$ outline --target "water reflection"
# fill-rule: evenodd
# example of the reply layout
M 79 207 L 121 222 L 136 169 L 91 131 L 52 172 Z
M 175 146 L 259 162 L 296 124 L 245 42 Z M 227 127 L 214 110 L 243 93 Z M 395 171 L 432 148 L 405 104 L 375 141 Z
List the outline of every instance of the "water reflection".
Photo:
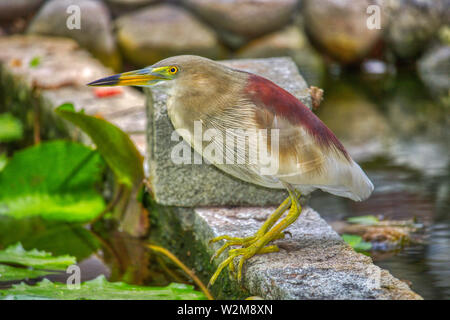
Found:
M 108 226 L 108 223 L 98 223 L 94 226 L 84 226 L 58 222 L 45 221 L 39 218 L 21 219 L 15 219 L 1 215 L 0 220 L 0 249 L 5 248 L 20 241 L 26 250 L 38 249 L 50 252 L 54 255 L 67 255 L 75 256 L 81 271 L 81 281 L 91 280 L 100 275 L 104 275 L 111 281 L 122 281 L 130 284 L 164 286 L 172 282 L 189 283 L 189 281 L 183 273 L 166 258 L 151 252 L 147 247 L 148 240 L 134 238 L 123 232 L 119 232 L 116 227 Z M 66 282 L 70 274 L 61 273 L 44 276 L 52 281 Z M 0 282 L 0 288 L 6 288 L 13 284 L 21 281 Z M 30 284 L 34 284 L 42 279 L 42 277 L 25 281 Z

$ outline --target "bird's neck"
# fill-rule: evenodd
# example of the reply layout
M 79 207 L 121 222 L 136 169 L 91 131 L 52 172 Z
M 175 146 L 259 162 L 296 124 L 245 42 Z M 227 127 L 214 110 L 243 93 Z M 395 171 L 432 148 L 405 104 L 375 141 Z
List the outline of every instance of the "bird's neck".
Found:
M 225 108 L 235 105 L 240 97 L 242 88 L 241 81 L 242 74 L 235 75 L 226 73 L 218 77 L 205 78 L 203 77 L 190 77 L 189 82 L 183 83 L 184 82 L 174 83 L 174 87 L 170 91 L 167 103 L 168 113 L 176 130 L 182 128 L 192 131 L 194 121 L 201 121 L 220 112 Z

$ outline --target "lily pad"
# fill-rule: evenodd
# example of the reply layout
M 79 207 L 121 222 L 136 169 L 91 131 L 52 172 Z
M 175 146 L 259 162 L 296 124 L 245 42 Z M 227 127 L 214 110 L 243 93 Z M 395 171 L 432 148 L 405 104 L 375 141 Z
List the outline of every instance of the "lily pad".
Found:
M 64 141 L 51 141 L 27 148 L 15 153 L 0 174 L 0 214 L 6 215 L 16 218 L 22 218 L 34 216 L 40 216 L 46 219 L 75 222 L 87 222 L 99 215 L 105 208 L 104 199 L 94 187 L 101 181 L 104 165 L 98 152 L 81 144 Z
M 46 279 L 32 286 L 22 283 L 5 290 L 0 290 L 0 295 L 7 299 L 48 299 L 71 300 L 83 300 L 87 299 L 92 300 L 202 300 L 206 299 L 203 293 L 197 291 L 191 286 L 183 284 L 177 284 L 173 283 L 165 287 L 151 287 L 130 285 L 122 282 L 108 282 L 102 274 L 95 279 L 82 283 L 79 289 L 73 289 L 64 284 L 50 281 Z
M 22 219 L 15 219 L 8 216 L 0 216 L 0 247 L 6 247 L 15 244 L 20 241 L 26 250 L 36 249 L 51 252 L 54 256 L 67 254 L 76 257 L 77 261 L 81 261 L 89 256 L 100 248 L 100 243 L 96 237 L 92 233 L 92 232 L 79 223 L 68 223 L 60 221 L 51 221 L 43 219 L 39 217 L 33 217 Z
M 375 225 L 379 223 L 379 219 L 376 217 L 372 215 L 365 215 L 367 216 L 363 216 L 351 217 L 346 220 L 350 223 L 364 225 Z
M 35 249 L 27 251 L 22 247 L 21 243 L 17 243 L 17 244 L 10 246 L 4 250 L 0 250 L 0 263 L 6 263 L 30 267 L 37 269 L 60 270 L 65 270 L 67 267 L 76 263 L 76 259 L 73 257 L 68 255 L 60 256 L 52 256 L 52 254 L 44 251 L 39 251 Z
M 23 280 L 33 279 L 41 277 L 51 274 L 53 272 L 42 270 L 37 270 L 26 268 L 20 268 L 7 265 L 0 265 L 0 282 L 12 281 Z
M 362 252 L 370 250 L 372 248 L 372 244 L 370 242 L 366 242 L 359 236 L 355 235 L 343 234 L 342 239 L 354 249 L 357 251 Z

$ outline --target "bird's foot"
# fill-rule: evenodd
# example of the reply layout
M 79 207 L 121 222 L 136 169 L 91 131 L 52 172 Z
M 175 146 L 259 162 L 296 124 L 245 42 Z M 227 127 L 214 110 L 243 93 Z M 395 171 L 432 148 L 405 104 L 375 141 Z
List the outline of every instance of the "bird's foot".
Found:
M 251 258 L 256 254 L 261 254 L 274 252 L 278 252 L 279 248 L 275 245 L 270 245 L 263 247 L 256 241 L 259 239 L 255 239 L 248 246 L 243 248 L 233 249 L 229 251 L 229 257 L 220 264 L 208 283 L 208 287 L 214 284 L 220 274 L 224 268 L 228 266 L 231 272 L 235 274 L 238 282 L 241 282 L 242 276 L 242 269 L 245 261 Z M 237 274 L 235 268 L 234 259 L 239 258 L 240 257 Z M 243 239 L 256 238 L 256 236 L 246 238 L 241 238 Z M 283 232 L 281 235 L 284 236 Z
M 212 239 L 208 242 L 211 244 L 219 241 L 226 240 L 226 243 L 218 250 L 215 253 L 211 258 L 210 260 L 211 262 L 216 258 L 220 256 L 225 250 L 231 246 L 241 246 L 245 248 L 248 247 L 254 243 L 263 235 L 262 232 L 259 232 L 254 235 L 249 237 L 242 238 L 236 237 L 232 237 L 227 235 L 223 235 Z M 281 233 L 273 240 L 284 238 L 285 234 Z

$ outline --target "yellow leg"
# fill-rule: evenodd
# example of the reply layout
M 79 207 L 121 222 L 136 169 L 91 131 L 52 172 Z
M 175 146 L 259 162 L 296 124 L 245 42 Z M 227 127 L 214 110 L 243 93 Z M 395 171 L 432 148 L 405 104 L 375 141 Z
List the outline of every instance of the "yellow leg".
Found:
M 235 246 L 239 245 L 244 247 L 248 247 L 249 245 L 253 243 L 260 237 L 266 233 L 278 220 L 282 215 L 289 207 L 291 201 L 289 196 L 270 216 L 261 227 L 256 234 L 250 237 L 242 238 L 235 237 L 231 237 L 227 235 L 223 235 L 210 240 L 210 243 L 214 243 L 223 240 L 228 241 L 218 250 L 215 253 L 211 258 L 211 261 L 221 255 L 225 250 L 231 246 Z M 280 234 L 277 239 L 283 238 L 285 234 Z
M 234 271 L 234 259 L 241 256 L 238 267 L 237 279 L 240 281 L 242 277 L 242 270 L 244 262 L 252 257 L 256 254 L 261 254 L 271 252 L 278 252 L 278 247 L 273 245 L 271 246 L 265 246 L 270 242 L 276 239 L 279 239 L 285 229 L 291 224 L 297 220 L 301 213 L 301 208 L 297 200 L 298 195 L 293 193 L 289 188 L 290 197 L 292 204 L 288 214 L 277 224 L 272 228 L 271 228 L 280 217 L 285 210 L 280 213 L 277 211 L 285 205 L 289 205 L 289 198 L 283 202 L 283 204 L 271 216 L 264 224 L 254 237 L 253 241 L 245 247 L 231 250 L 229 252 L 229 257 L 222 262 L 218 267 L 216 271 L 211 278 L 209 282 L 209 286 L 214 284 L 223 269 L 227 266 L 231 269 L 229 270 Z

